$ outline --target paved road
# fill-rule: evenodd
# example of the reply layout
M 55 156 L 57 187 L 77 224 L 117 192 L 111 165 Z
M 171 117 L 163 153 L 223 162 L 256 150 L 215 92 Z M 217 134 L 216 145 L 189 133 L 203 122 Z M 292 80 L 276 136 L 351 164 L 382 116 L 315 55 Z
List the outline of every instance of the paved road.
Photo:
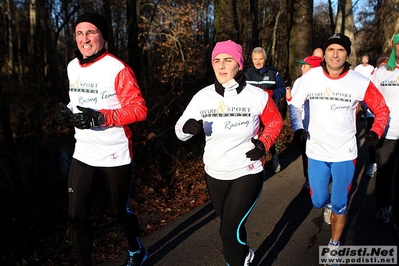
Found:
M 255 259 L 251 265 L 271 265 L 275 266 L 318 265 L 318 249 L 320 245 L 326 245 L 330 237 L 330 226 L 324 223 L 323 216 L 323 210 L 314 208 L 311 203 L 308 190 L 301 188 L 304 182 L 300 154 L 298 149 L 280 156 L 282 171 L 277 174 L 272 174 L 268 169 L 261 198 L 251 214 L 246 225 L 248 236 L 248 243 L 255 252 Z M 184 266 L 188 265 L 201 266 L 224 266 L 225 262 L 221 251 L 222 246 L 218 233 L 219 219 L 209 203 L 197 208 L 161 229 L 142 239 L 143 244 L 147 247 L 150 255 L 146 265 L 169 266 Z M 356 171 L 350 194 L 350 201 L 347 226 L 341 239 L 341 245 L 399 245 L 399 239 L 394 233 L 391 220 L 388 224 L 380 224 L 374 220 L 374 208 L 375 200 L 373 193 L 375 179 L 363 175 L 368 161 L 367 148 L 364 142 L 364 122 L 359 125 L 359 142 L 360 148 Z M 121 255 L 118 259 L 104 263 L 102 266 L 121 265 L 125 255 Z

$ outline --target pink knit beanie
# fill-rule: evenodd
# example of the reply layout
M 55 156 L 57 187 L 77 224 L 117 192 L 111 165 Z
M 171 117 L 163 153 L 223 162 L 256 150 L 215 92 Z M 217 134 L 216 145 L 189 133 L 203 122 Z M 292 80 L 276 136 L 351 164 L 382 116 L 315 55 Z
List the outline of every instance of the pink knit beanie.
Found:
M 230 40 L 226 40 L 228 41 L 217 42 L 212 52 L 212 67 L 214 63 L 214 59 L 218 54 L 225 53 L 230 55 L 238 62 L 240 71 L 241 70 L 243 70 L 244 62 L 244 60 L 242 50 L 242 46 Z

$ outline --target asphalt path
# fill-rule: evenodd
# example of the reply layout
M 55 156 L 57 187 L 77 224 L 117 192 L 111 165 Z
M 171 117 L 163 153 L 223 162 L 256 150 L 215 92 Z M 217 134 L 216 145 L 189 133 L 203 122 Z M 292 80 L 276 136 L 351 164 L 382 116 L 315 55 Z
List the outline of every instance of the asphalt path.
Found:
M 330 226 L 324 222 L 323 209 L 317 209 L 312 206 L 308 189 L 302 189 L 305 180 L 302 173 L 302 165 L 299 149 L 295 148 L 291 152 L 280 155 L 281 172 L 274 174 L 267 166 L 263 192 L 258 203 L 252 212 L 246 224 L 248 244 L 255 252 L 255 258 L 251 265 L 295 266 L 310 265 L 319 265 L 319 246 L 327 245 L 331 234 Z M 149 257 L 145 265 L 174 266 L 222 266 L 226 265 L 222 252 L 222 244 L 218 233 L 219 225 L 219 220 L 210 202 L 208 202 L 165 226 L 159 230 L 141 239 L 144 246 L 148 249 Z M 361 246 L 372 245 L 370 246 L 391 245 L 398 246 L 399 240 L 393 229 L 393 221 L 386 224 L 378 223 L 375 219 L 375 204 L 374 189 L 375 179 L 364 175 L 368 162 L 367 146 L 364 142 L 365 126 L 363 120 L 358 120 L 358 133 L 359 155 L 355 174 L 350 193 L 348 220 L 341 239 L 341 245 Z M 123 265 L 126 255 L 122 254 L 118 259 L 105 262 L 101 266 Z

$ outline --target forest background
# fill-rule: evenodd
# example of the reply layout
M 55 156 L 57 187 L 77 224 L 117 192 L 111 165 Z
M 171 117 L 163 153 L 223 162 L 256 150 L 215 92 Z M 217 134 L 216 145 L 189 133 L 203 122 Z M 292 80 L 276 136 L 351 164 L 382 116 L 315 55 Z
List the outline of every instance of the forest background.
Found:
M 196 137 L 186 143 L 178 141 L 174 133 L 174 125 L 192 96 L 203 87 L 212 83 L 214 77 L 209 57 L 216 41 L 231 39 L 243 45 L 246 67 L 251 66 L 251 50 L 260 45 L 267 51 L 267 64 L 278 68 L 288 86 L 300 75 L 300 67 L 295 61 L 311 54 L 314 48 L 321 47 L 327 38 L 336 32 L 343 32 L 352 39 L 352 53 L 348 61 L 355 67 L 363 54 L 368 54 L 373 65 L 381 54 L 389 54 L 391 50 L 391 37 L 398 29 L 399 0 L 347 0 L 333 1 L 293 0 L 136 0 L 113 1 L 31 0 L 0 0 L 0 52 L 0 62 L 0 265 L 70 265 L 75 263 L 71 244 L 66 234 L 67 228 L 66 215 L 68 206 L 66 188 L 67 176 L 74 143 L 72 128 L 60 128 L 52 118 L 60 102 L 68 103 L 68 84 L 65 67 L 74 57 L 75 48 L 73 23 L 83 11 L 95 10 L 105 15 L 110 23 L 108 50 L 128 63 L 135 72 L 149 109 L 147 121 L 131 125 L 134 134 L 135 152 L 133 180 L 130 204 L 138 215 L 145 235 L 208 200 L 201 157 L 204 143 L 203 137 Z M 97 263 L 113 257 L 127 247 L 114 221 L 107 216 L 105 192 L 98 192 L 93 201 L 94 261 Z M 283 131 L 276 143 L 281 153 L 287 152 L 293 144 L 289 121 L 286 117 Z M 96 186 L 102 187 L 101 180 Z

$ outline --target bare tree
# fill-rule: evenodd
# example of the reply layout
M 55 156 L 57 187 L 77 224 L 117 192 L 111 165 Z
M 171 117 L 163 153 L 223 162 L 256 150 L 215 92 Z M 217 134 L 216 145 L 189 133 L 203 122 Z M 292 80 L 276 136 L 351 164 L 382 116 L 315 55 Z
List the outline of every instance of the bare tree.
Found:
M 312 54 L 312 44 L 313 22 L 313 0 L 294 0 L 288 2 L 292 5 L 287 8 L 292 12 L 288 12 L 291 14 L 289 21 L 291 21 L 290 28 L 291 28 L 289 42 L 289 61 L 288 63 L 290 71 L 289 72 L 291 77 L 294 79 L 299 76 L 301 72 L 296 61 L 297 59 L 301 59 L 301 60 L 307 56 Z
M 240 35 L 238 26 L 237 25 L 237 9 L 236 11 L 237 4 L 236 0 L 215 0 L 215 21 L 216 41 L 220 41 L 224 40 L 231 39 L 235 41 L 238 41 Z
M 12 28 L 11 23 L 12 25 L 12 12 L 11 7 L 10 0 L 6 0 L 5 2 L 1 4 L 1 8 L 3 15 L 2 32 L 6 33 L 4 36 L 7 49 L 5 49 L 5 57 L 4 64 L 2 67 L 2 72 L 6 73 L 8 75 L 12 73 L 13 69 L 13 55 Z
M 331 29 L 331 25 L 330 6 L 326 3 L 318 3 L 320 4 L 316 6 L 314 10 L 313 19 L 313 38 L 312 45 L 313 49 L 318 47 L 323 48 L 324 46 L 325 41 L 333 34 L 333 30 Z
M 337 16 L 335 28 L 335 32 L 338 33 L 342 33 L 349 37 L 352 43 L 353 44 L 356 42 L 354 37 L 355 35 L 354 16 L 353 11 L 352 0 L 340 0 L 338 1 L 337 12 Z M 356 58 L 356 50 L 354 45 L 353 45 L 352 45 L 351 53 L 349 57 L 348 62 L 353 66 L 355 66 L 357 61 Z
M 136 74 L 138 79 L 140 75 L 140 59 L 138 44 L 138 34 L 139 36 L 137 21 L 137 13 L 136 2 L 138 1 L 130 0 L 126 0 L 127 18 L 128 45 L 129 49 L 129 63 L 132 68 Z
M 383 32 L 383 40 L 384 40 L 382 49 L 382 53 L 390 53 L 392 48 L 391 39 L 394 34 L 399 31 L 399 15 L 398 17 L 399 9 L 399 0 L 384 0 L 377 12 L 377 17 L 376 19 L 379 23 L 377 32 L 379 31 Z

